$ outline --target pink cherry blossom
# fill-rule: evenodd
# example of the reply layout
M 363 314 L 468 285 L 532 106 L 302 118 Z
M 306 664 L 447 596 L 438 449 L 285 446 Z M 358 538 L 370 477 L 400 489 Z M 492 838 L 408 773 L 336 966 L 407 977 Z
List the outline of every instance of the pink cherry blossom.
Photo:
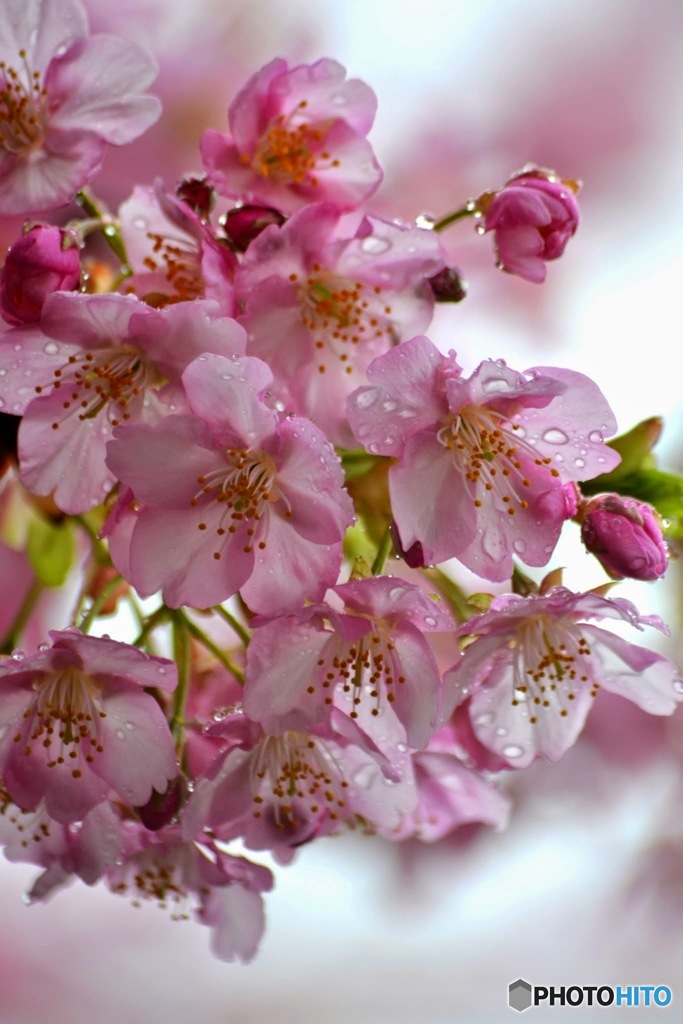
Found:
M 565 519 L 571 514 L 571 493 L 564 485 L 606 472 L 620 461 L 617 453 L 604 444 L 604 435 L 615 431 L 615 419 L 597 386 L 582 374 L 559 368 L 537 367 L 518 374 L 500 360 L 482 362 L 469 379 L 463 377 L 453 354 L 443 357 L 427 338 L 418 337 L 375 359 L 367 371 L 369 385 L 357 389 L 347 403 L 347 416 L 356 436 L 369 452 L 400 459 L 388 470 L 392 509 L 404 553 L 419 545 L 424 563 L 439 562 L 454 556 L 483 578 L 500 582 L 511 575 L 513 552 L 529 565 L 547 564 Z
M 577 183 L 560 179 L 552 172 L 530 167 L 510 178 L 504 187 L 493 195 L 487 193 L 478 202 L 484 213 L 484 231 L 494 231 L 496 251 L 500 268 L 535 283 L 542 283 L 546 276 L 546 261 L 559 258 L 578 227 L 579 209 L 575 197 Z
M 228 355 L 244 351 L 245 333 L 234 320 L 218 317 L 216 305 L 208 302 L 180 303 L 158 312 L 131 296 L 57 293 L 47 298 L 40 324 L 8 330 L 0 339 L 0 354 L 6 371 L 0 383 L 0 397 L 7 411 L 24 414 L 19 433 L 19 454 L 22 483 L 35 494 L 52 494 L 57 505 L 65 512 L 80 513 L 100 503 L 115 482 L 105 463 L 106 446 L 117 424 L 160 416 L 158 391 L 166 381 L 179 389 L 181 370 L 201 352 L 218 352 Z
M 151 686 L 169 692 L 177 685 L 175 663 L 148 655 L 131 646 L 108 639 L 89 637 L 74 629 L 51 632 L 52 645 L 32 655 L 13 657 L 0 663 L 0 770 L 10 796 L 19 807 L 33 811 L 43 799 L 46 813 L 63 824 L 79 821 L 112 790 L 132 805 L 144 805 L 154 789 L 162 793 L 177 771 L 173 741 L 159 703 L 142 689 Z
M 668 564 L 668 555 L 659 519 L 655 510 L 649 505 L 630 498 L 624 498 L 617 494 L 605 494 L 593 498 L 585 504 L 581 512 L 581 535 L 586 548 L 597 557 L 610 576 L 617 579 L 627 577 L 643 580 L 656 580 L 665 574 Z
M 0 313 L 5 321 L 15 326 L 39 321 L 46 298 L 55 291 L 77 289 L 80 282 L 80 255 L 76 236 L 58 227 L 40 224 L 34 226 L 12 245 L 7 255 L 0 277 Z
M 508 766 L 523 768 L 539 755 L 556 762 L 575 741 L 583 726 L 593 699 L 601 687 L 631 701 L 652 715 L 671 715 L 683 696 L 683 685 L 673 664 L 661 654 L 631 643 L 590 621 L 612 618 L 641 630 L 647 626 L 666 631 L 657 616 L 643 616 L 625 599 L 609 599 L 596 592 L 573 593 L 562 587 L 553 587 L 543 594 L 526 597 L 506 595 L 494 599 L 489 611 L 470 620 L 458 630 L 461 636 L 474 637 L 454 666 L 443 676 L 448 699 L 456 711 L 456 718 L 466 716 L 476 742 Z
M 135 43 L 104 35 L 90 36 L 86 12 L 80 0 L 5 0 L 0 13 L 0 214 L 15 214 L 47 209 L 65 204 L 98 171 L 108 143 L 122 145 L 138 137 L 158 119 L 161 107 L 158 99 L 141 94 L 157 75 L 153 59 Z
M 317 837 L 337 833 L 342 826 L 353 827 L 359 824 L 388 836 L 394 834 L 415 804 L 415 792 L 409 757 L 406 753 L 397 753 L 398 764 L 391 764 L 377 749 L 370 753 L 327 725 L 313 730 L 288 730 L 272 736 L 248 719 L 237 706 L 207 731 L 222 738 L 226 745 L 197 782 L 194 793 L 183 816 L 183 829 L 187 836 L 206 826 L 226 841 L 240 835 L 249 849 L 269 849 L 282 864 L 290 861 L 296 848 Z
M 229 107 L 230 136 L 207 130 L 202 137 L 201 148 L 204 165 L 211 183 L 221 195 L 263 202 L 290 213 L 309 202 L 329 200 L 344 208 L 355 208 L 375 191 L 383 176 L 366 136 L 374 120 L 376 100 L 372 90 L 358 79 L 345 79 L 345 69 L 335 61 L 326 58 L 309 65 L 304 64 L 290 68 L 284 59 L 275 59 L 253 75 Z
M 347 711 L 354 720 L 362 713 L 361 729 L 369 718 L 394 712 L 404 729 L 406 743 L 415 749 L 426 746 L 437 724 L 441 686 L 440 673 L 424 632 L 452 629 L 452 620 L 446 609 L 412 585 L 396 578 L 378 577 L 357 580 L 332 588 L 345 605 L 343 614 L 327 605 L 312 606 L 295 615 L 271 620 L 255 630 L 248 651 L 244 703 L 247 714 L 272 734 L 329 722 L 334 706 Z
M 294 215 L 284 226 L 267 228 L 250 246 L 235 278 L 237 297 L 244 310 L 239 319 L 248 332 L 250 353 L 267 361 L 274 374 L 277 393 L 288 409 L 314 420 L 336 445 L 354 444 L 343 414 L 345 397 L 365 381 L 365 372 L 371 360 L 398 342 L 428 327 L 435 302 L 426 278 L 440 270 L 445 262 L 437 235 L 425 229 L 411 228 L 374 217 L 357 215 L 342 217 L 336 207 L 326 203 L 310 206 Z
M 161 909 L 169 909 L 174 920 L 187 920 L 192 907 L 198 921 L 212 928 L 211 946 L 215 955 L 222 960 L 248 962 L 256 953 L 265 925 L 262 892 L 272 889 L 273 879 L 268 868 L 228 854 L 218 847 L 209 835 L 198 834 L 185 842 L 178 826 L 170 826 L 158 832 L 150 832 L 136 822 L 128 821 L 123 824 L 123 852 L 120 862 L 107 873 L 109 888 L 117 894 L 129 894 L 137 906 L 144 900 L 154 900 Z
M 208 223 L 200 219 L 187 204 L 164 192 L 162 184 L 158 181 L 154 189 L 136 186 L 131 197 L 120 207 L 121 234 L 125 244 L 128 261 L 135 274 L 125 282 L 124 291 L 138 294 L 151 304 L 160 307 L 172 302 L 189 301 L 204 297 L 215 301 L 220 315 L 231 316 L 236 312 L 232 285 L 237 260 L 225 241 L 218 239 Z
M 12 862 L 27 862 L 43 867 L 43 872 L 34 882 L 28 894 L 28 900 L 45 900 L 56 890 L 68 884 L 76 876 L 90 886 L 101 879 L 107 869 L 113 867 L 122 849 L 119 818 L 109 802 L 99 803 L 79 824 L 66 826 L 50 818 L 41 802 L 35 810 L 25 811 L 13 804 L 7 792 L 0 782 L 0 839 L 5 857 Z
M 132 525 L 129 556 L 126 560 L 132 584 L 144 595 L 163 589 L 165 602 L 174 608 L 186 604 L 209 608 L 239 591 L 253 610 L 272 615 L 321 597 L 326 587 L 336 581 L 341 560 L 341 541 L 353 511 L 343 485 L 338 457 L 321 432 L 308 421 L 297 418 L 282 420 L 260 398 L 273 379 L 261 360 L 202 355 L 185 370 L 182 379 L 192 413 L 166 417 L 154 425 L 130 426 L 118 431 L 108 450 L 108 466 L 131 489 L 139 506 Z

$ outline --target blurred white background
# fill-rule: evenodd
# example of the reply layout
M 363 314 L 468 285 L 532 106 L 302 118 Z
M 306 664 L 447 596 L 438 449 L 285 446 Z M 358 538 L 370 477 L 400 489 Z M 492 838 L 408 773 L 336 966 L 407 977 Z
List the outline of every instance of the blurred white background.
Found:
M 146 138 L 107 159 L 99 191 L 117 203 L 135 182 L 201 168 L 196 143 L 204 127 L 225 129 L 227 104 L 246 77 L 276 54 L 295 62 L 329 54 L 376 89 L 380 108 L 372 139 L 387 176 L 372 205 L 383 213 L 411 218 L 423 211 L 443 213 L 533 161 L 584 181 L 581 228 L 541 289 L 495 271 L 490 238 L 479 238 L 467 222 L 453 227 L 446 240 L 453 259 L 470 281 L 470 295 L 459 307 L 439 311 L 432 335 L 443 348 L 455 348 L 468 372 L 484 357 L 505 357 L 512 366 L 565 365 L 593 376 L 605 392 L 623 429 L 654 413 L 665 416 L 662 464 L 683 470 L 681 384 L 683 373 L 682 147 L 683 7 L 678 0 L 555 1 L 449 0 L 193 0 L 88 0 L 93 27 L 138 39 L 153 48 L 162 67 L 158 87 L 166 114 Z M 261 953 L 248 968 L 213 961 L 205 929 L 194 923 L 176 924 L 153 906 L 136 910 L 103 890 L 75 886 L 45 906 L 23 907 L 21 897 L 34 871 L 1 863 L 0 1020 L 3 1024 L 116 1024 L 142 1021 L 167 1024 L 463 1024 L 508 1022 L 507 984 L 520 976 L 536 984 L 667 984 L 675 990 L 672 1008 L 629 1011 L 633 1019 L 681 1020 L 683 919 L 682 728 L 606 702 L 584 740 L 557 766 L 537 765 L 508 784 L 517 808 L 506 833 L 469 833 L 437 848 L 398 848 L 354 836 L 317 843 L 278 875 L 276 890 L 267 900 L 268 926 Z M 679 573 L 674 565 L 665 584 L 620 590 L 646 610 L 666 614 L 675 631 L 667 652 L 680 662 Z M 570 586 L 596 585 L 605 578 L 570 536 L 552 563 L 567 565 Z M 617 1020 L 618 1009 L 530 1010 L 534 1020 Z

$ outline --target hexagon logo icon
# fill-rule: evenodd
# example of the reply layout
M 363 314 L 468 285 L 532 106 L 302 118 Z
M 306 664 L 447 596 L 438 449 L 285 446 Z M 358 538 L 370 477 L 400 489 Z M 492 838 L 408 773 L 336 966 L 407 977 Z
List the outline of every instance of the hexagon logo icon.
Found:
M 509 985 L 509 989 L 508 1002 L 510 1007 L 520 1012 L 526 1011 L 532 1004 L 532 986 L 526 981 L 520 978 Z

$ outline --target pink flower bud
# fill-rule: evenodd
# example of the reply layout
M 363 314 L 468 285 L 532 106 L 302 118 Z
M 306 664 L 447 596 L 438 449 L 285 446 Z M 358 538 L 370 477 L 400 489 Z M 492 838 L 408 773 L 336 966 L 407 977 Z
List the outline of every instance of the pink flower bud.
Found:
M 446 266 L 436 274 L 426 279 L 436 302 L 460 302 L 467 296 L 467 284 L 457 268 Z
M 651 506 L 616 494 L 599 495 L 587 503 L 582 512 L 582 539 L 587 549 L 597 557 L 607 572 L 614 578 L 628 577 L 643 580 L 654 580 L 664 575 L 668 563 L 667 552 L 657 514 Z
M 176 196 L 203 220 L 208 220 L 215 203 L 216 194 L 205 178 L 187 177 L 180 181 L 176 188 Z
M 579 223 L 579 209 L 574 195 L 580 186 L 573 181 L 559 179 L 554 173 L 536 168 L 528 168 L 511 178 L 501 190 L 494 194 L 486 193 L 476 202 L 484 217 L 484 231 L 495 231 L 495 243 L 499 266 L 503 269 L 535 283 L 543 283 L 546 275 L 545 262 L 560 257 Z
M 286 218 L 279 210 L 265 205 L 247 204 L 228 211 L 224 219 L 224 232 L 238 251 L 245 252 L 248 247 L 265 228 L 273 224 L 280 226 L 285 222 Z
M 0 276 L 0 313 L 5 321 L 16 326 L 34 323 L 40 319 L 45 300 L 51 293 L 77 289 L 80 281 L 80 257 L 78 247 L 68 243 L 69 233 L 55 226 L 36 225 L 13 244 L 10 249 Z

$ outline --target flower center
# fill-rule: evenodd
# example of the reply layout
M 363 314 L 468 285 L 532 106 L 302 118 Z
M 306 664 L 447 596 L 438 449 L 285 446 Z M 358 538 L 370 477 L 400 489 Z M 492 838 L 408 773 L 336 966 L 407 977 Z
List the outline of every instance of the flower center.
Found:
M 14 804 L 8 792 L 0 780 L 0 814 L 15 827 L 19 837 L 20 845 L 25 849 L 50 837 L 50 824 L 42 805 L 37 810 L 31 811 L 24 810 Z
M 364 698 L 374 702 L 370 713 L 375 717 L 379 715 L 383 699 L 392 704 L 395 700 L 395 684 L 403 685 L 406 680 L 396 659 L 395 648 L 389 628 L 384 623 L 374 620 L 370 633 L 350 645 L 339 642 L 326 645 L 331 649 L 326 657 L 321 657 L 318 661 L 323 688 L 329 691 L 339 684 L 353 706 L 349 716 L 354 719 L 358 718 L 358 707 Z M 329 693 L 324 702 L 329 705 L 334 702 Z M 316 688 L 312 685 L 307 688 L 309 693 L 314 693 Z
M 229 449 L 225 452 L 227 465 L 197 477 L 200 489 L 189 502 L 193 506 L 215 502 L 223 506 L 216 531 L 218 538 L 228 538 L 240 532 L 244 534 L 245 540 L 243 551 L 249 554 L 252 550 L 259 522 L 262 518 L 264 505 L 282 498 L 276 486 L 276 467 L 269 454 L 245 449 Z M 206 522 L 199 522 L 198 529 L 203 531 L 208 529 Z M 257 542 L 262 551 L 268 544 L 262 539 Z M 221 559 L 221 550 L 214 552 L 214 559 Z M 284 515 L 292 515 L 287 508 Z
M 40 741 L 47 754 L 47 767 L 73 762 L 72 776 L 79 779 L 82 774 L 82 759 L 91 764 L 96 753 L 102 753 L 100 720 L 106 717 L 106 712 L 102 711 L 100 701 L 101 687 L 94 678 L 73 666 L 47 674 L 34 683 L 35 698 L 25 712 L 23 728 L 14 737 L 14 743 L 24 743 L 24 755 L 31 756 L 34 745 Z
M 131 418 L 131 409 L 143 402 L 145 388 L 152 378 L 150 365 L 138 350 L 125 346 L 114 348 L 106 348 L 69 357 L 68 363 L 54 371 L 53 388 L 66 391 L 63 406 L 66 418 L 71 415 L 77 415 L 80 421 L 94 418 L 106 407 L 110 423 L 114 427 Z M 53 430 L 59 429 L 60 423 L 56 421 L 52 425 Z M 45 388 L 35 387 L 36 393 L 41 394 Z
M 315 264 L 312 273 L 298 288 L 302 322 L 312 334 L 318 360 L 318 372 L 326 373 L 329 358 L 342 364 L 346 373 L 351 374 L 353 369 L 351 362 L 354 351 L 361 342 L 385 338 L 391 345 L 399 341 L 391 315 L 393 310 L 382 297 L 382 289 L 378 286 L 371 287 L 345 278 Z M 298 281 L 298 275 L 291 274 L 290 281 Z
M 330 121 L 311 124 L 300 119 L 308 104 L 303 99 L 289 115 L 281 114 L 272 122 L 259 144 L 252 159 L 244 153 L 241 158 L 243 163 L 251 166 L 257 173 L 278 183 L 298 185 L 303 183 L 316 187 L 320 183 L 313 172 L 320 167 L 338 167 L 340 162 L 322 149 L 322 145 L 331 125 Z
M 250 782 L 253 793 L 254 817 L 259 818 L 263 815 L 261 807 L 265 802 L 274 804 L 275 824 L 278 829 L 295 828 L 325 811 L 331 820 L 336 821 L 345 808 L 344 790 L 348 789 L 348 782 L 344 779 L 340 768 L 320 741 L 301 733 L 290 731 L 278 737 L 264 736 L 254 751 L 250 772 Z
M 175 921 L 188 920 L 191 897 L 185 881 L 189 866 L 188 862 L 190 855 L 186 849 L 181 847 L 175 850 L 163 851 L 153 849 L 147 850 L 130 860 L 119 881 L 111 884 L 111 890 L 118 894 L 125 894 L 130 892 L 133 906 L 140 907 L 143 900 L 155 901 L 160 909 L 165 910 L 171 909 L 171 919 Z M 200 895 L 208 895 L 209 887 L 201 887 L 197 890 Z
M 527 702 L 530 706 L 530 724 L 538 723 L 538 714 L 549 711 L 567 718 L 568 710 L 563 701 L 575 701 L 577 690 L 589 688 L 591 697 L 595 697 L 600 685 L 592 680 L 593 670 L 589 643 L 578 628 L 568 623 L 560 623 L 546 615 L 538 615 L 524 622 L 518 629 L 516 639 L 511 642 L 514 648 L 513 665 L 514 690 L 511 702 L 514 707 Z
M 173 292 L 173 296 L 162 296 L 153 304 L 158 307 L 181 301 L 191 301 L 204 296 L 205 288 L 201 270 L 199 251 L 196 244 L 185 238 L 173 238 L 156 233 L 148 232 L 147 236 L 152 243 L 154 256 L 146 256 L 143 262 L 151 272 L 162 274 Z
M 482 507 L 483 499 L 489 495 L 496 498 L 500 508 L 504 508 L 512 518 L 518 509 L 527 509 L 530 502 L 524 496 L 526 489 L 531 487 L 531 480 L 524 472 L 521 458 L 539 468 L 548 467 L 552 460 L 548 457 L 540 458 L 535 451 L 511 432 L 520 429 L 515 423 L 509 428 L 502 426 L 504 419 L 494 411 L 482 406 L 469 406 L 463 408 L 440 428 L 437 434 L 438 442 L 452 454 L 453 464 L 467 483 L 467 489 L 472 496 L 475 507 Z M 559 477 L 558 471 L 553 468 L 547 470 L 552 477 Z
M 20 50 L 19 54 L 22 70 L 18 71 L 4 62 L 0 62 L 0 145 L 9 155 L 24 155 L 39 148 L 43 140 L 48 112 L 48 97 L 46 89 L 41 85 L 39 72 L 31 70 L 25 50 Z

